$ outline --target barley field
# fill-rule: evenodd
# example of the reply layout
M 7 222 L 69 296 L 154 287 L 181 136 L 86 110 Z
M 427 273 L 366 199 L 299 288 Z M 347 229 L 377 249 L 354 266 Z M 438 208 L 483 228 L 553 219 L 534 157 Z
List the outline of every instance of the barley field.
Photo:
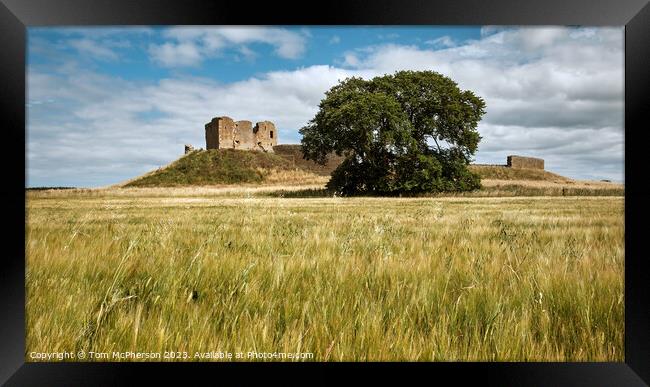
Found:
M 107 352 L 116 351 L 187 353 L 169 360 L 198 361 L 194 354 L 214 351 L 312 353 L 312 361 L 624 361 L 624 197 L 581 197 L 303 198 L 202 195 L 154 195 L 145 190 L 119 196 L 108 193 L 80 194 L 74 192 L 28 193 L 26 227 L 26 361 L 30 352 L 81 351 Z

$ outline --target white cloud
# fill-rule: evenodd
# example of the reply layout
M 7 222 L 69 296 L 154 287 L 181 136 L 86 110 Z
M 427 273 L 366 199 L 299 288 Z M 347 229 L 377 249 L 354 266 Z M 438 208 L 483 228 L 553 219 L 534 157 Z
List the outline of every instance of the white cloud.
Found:
M 331 37 L 329 41 L 329 44 L 337 44 L 341 42 L 341 38 L 337 35 L 335 35 Z
M 69 45 L 77 50 L 80 54 L 85 55 L 90 55 L 93 59 L 104 60 L 116 60 L 118 57 L 117 53 L 109 48 L 100 45 L 96 42 L 89 39 L 75 39 L 68 41 Z
M 85 28 L 73 27 L 66 27 L 53 29 L 49 27 L 30 27 L 30 34 L 47 32 L 52 31 L 64 38 L 54 45 L 38 36 L 32 40 L 30 35 L 29 48 L 40 54 L 47 55 L 65 55 L 63 50 L 71 48 L 77 52 L 77 58 L 105 61 L 115 61 L 124 59 L 121 50 L 133 48 L 132 40 L 136 38 L 148 37 L 154 33 L 154 29 L 142 27 L 124 27 L 116 28 L 94 27 Z M 54 48 L 59 50 L 54 53 Z
M 159 45 L 151 44 L 149 47 L 149 53 L 153 61 L 167 67 L 184 66 L 197 66 L 201 64 L 203 57 L 198 47 L 193 42 L 182 42 L 177 44 L 170 43 L 166 43 Z
M 341 64 L 346 67 L 356 68 L 362 65 L 362 61 L 359 57 L 359 54 L 354 52 L 346 52 L 343 56 L 343 60 Z M 369 69 L 371 67 L 365 67 Z
M 252 50 L 246 46 L 241 46 L 238 50 L 239 54 L 240 53 L 244 60 L 248 61 L 252 61 L 257 57 L 257 53 Z
M 196 65 L 206 58 L 214 57 L 227 47 L 232 47 L 249 59 L 257 55 L 248 45 L 255 43 L 261 43 L 273 46 L 275 54 L 286 59 L 297 59 L 304 53 L 306 44 L 306 34 L 279 28 L 248 27 L 174 27 L 164 31 L 163 36 L 169 40 L 161 44 L 150 44 L 149 52 L 153 61 L 167 67 L 188 66 Z
M 279 28 L 251 27 L 237 27 L 233 28 L 219 28 L 208 30 L 206 33 L 207 37 L 211 35 L 221 37 L 230 43 L 237 44 L 245 44 L 255 42 L 265 43 L 274 46 L 278 56 L 289 59 L 294 59 L 299 57 L 304 52 L 306 40 L 302 34 Z
M 445 48 L 448 47 L 452 47 L 456 45 L 456 42 L 451 37 L 447 36 L 443 36 L 432 40 L 429 40 L 425 41 L 425 44 L 431 45 L 435 47 L 441 47 Z
M 530 27 L 521 29 L 514 35 L 519 42 L 521 46 L 527 50 L 538 50 L 541 48 L 547 47 L 560 40 L 567 37 L 569 30 L 564 28 L 550 27 Z

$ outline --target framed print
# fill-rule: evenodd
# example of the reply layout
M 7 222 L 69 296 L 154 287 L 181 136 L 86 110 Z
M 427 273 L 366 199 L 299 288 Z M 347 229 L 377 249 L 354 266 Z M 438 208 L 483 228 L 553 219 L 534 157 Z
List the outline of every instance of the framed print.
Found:
M 340 380 L 333 371 L 356 371 L 361 382 L 403 380 L 405 374 L 452 378 L 462 384 L 515 385 L 645 385 L 650 381 L 648 285 L 643 240 L 647 193 L 643 179 L 645 125 L 641 120 L 648 101 L 650 7 L 643 1 L 515 3 L 382 1 L 367 4 L 330 2 L 300 6 L 275 3 L 140 1 L 136 2 L 3 0 L 0 6 L 2 95 L 5 226 L 1 380 L 9 385 L 124 384 L 138 374 L 175 381 L 229 377 L 247 384 L 253 378 L 304 383 Z

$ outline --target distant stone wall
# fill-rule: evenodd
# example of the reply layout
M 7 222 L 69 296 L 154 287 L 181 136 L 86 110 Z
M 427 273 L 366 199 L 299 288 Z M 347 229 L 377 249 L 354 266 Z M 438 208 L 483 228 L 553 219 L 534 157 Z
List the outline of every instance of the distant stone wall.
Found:
M 507 157 L 507 166 L 511 168 L 520 168 L 535 169 L 539 169 L 544 170 L 544 160 L 539 158 L 526 157 L 520 156 L 512 155 Z
M 477 163 L 472 163 L 471 166 L 486 167 L 507 167 L 507 165 L 503 164 L 495 164 Z
M 321 165 L 313 161 L 304 159 L 301 147 L 299 144 L 283 144 L 273 146 L 274 153 L 292 162 L 295 167 L 303 169 L 319 175 L 328 176 L 333 172 L 344 159 L 344 156 L 338 156 L 334 153 L 328 154 L 328 161 L 325 165 Z
M 257 122 L 254 127 L 251 121 L 245 120 L 235 121 L 229 117 L 224 116 L 213 118 L 209 123 L 205 124 L 206 149 L 226 149 L 259 150 L 269 152 L 273 152 L 273 146 L 277 145 L 278 135 L 274 124 L 269 121 Z

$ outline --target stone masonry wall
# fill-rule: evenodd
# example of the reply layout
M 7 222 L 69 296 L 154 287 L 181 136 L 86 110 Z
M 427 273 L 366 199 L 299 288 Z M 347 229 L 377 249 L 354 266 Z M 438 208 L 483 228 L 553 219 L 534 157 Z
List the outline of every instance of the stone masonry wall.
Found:
M 230 148 L 234 148 L 235 132 L 236 124 L 230 117 L 215 117 L 210 122 L 205 125 L 206 145 L 206 149 L 217 149 L 225 147 Z
M 512 155 L 507 157 L 507 166 L 511 168 L 522 168 L 535 169 L 539 169 L 544 170 L 544 159 L 535 158 Z
M 269 121 L 264 121 L 262 122 L 258 122 L 253 130 L 255 137 L 255 147 L 261 150 L 268 151 L 273 151 L 273 147 L 277 144 L 277 131 L 274 124 Z
M 233 137 L 234 142 L 232 147 L 235 149 L 241 149 L 248 150 L 253 149 L 253 140 L 254 138 L 253 133 L 252 122 L 245 120 L 241 120 L 236 122 L 235 129 L 234 134 L 235 132 L 234 139 Z
M 205 124 L 205 128 L 206 148 L 209 149 L 217 149 L 219 145 L 219 140 L 218 123 L 217 119 L 212 119 L 209 123 Z
M 320 165 L 313 161 L 304 159 L 300 144 L 284 144 L 282 145 L 275 145 L 273 148 L 275 154 L 291 162 L 296 167 L 319 175 L 328 176 L 337 168 L 344 159 L 344 156 L 338 156 L 334 153 L 330 153 L 328 156 L 328 162 L 324 165 Z

